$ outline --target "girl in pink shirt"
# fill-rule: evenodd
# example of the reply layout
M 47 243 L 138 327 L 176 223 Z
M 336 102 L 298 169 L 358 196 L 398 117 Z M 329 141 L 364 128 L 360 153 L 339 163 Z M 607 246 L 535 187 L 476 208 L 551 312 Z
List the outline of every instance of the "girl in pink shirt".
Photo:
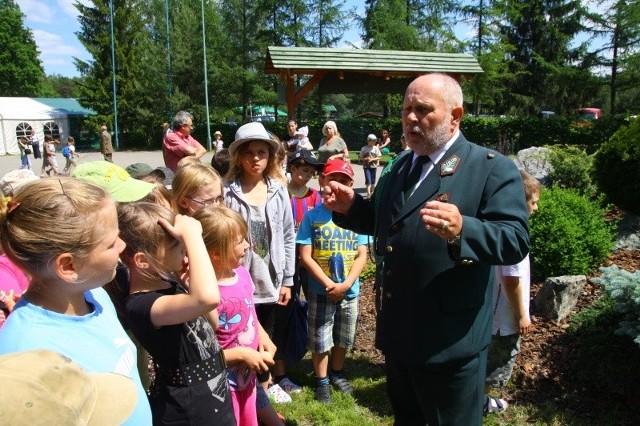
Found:
M 248 270 L 242 264 L 249 245 L 246 239 L 248 229 L 246 223 L 240 214 L 224 206 L 209 206 L 196 211 L 193 217 L 202 223 L 204 241 L 217 277 L 221 301 L 217 308 L 218 318 L 217 336 L 223 349 L 228 366 L 227 371 L 236 418 L 239 426 L 258 426 L 256 403 L 256 372 L 266 372 L 274 363 L 273 358 L 276 348 L 258 321 L 253 301 L 254 285 Z M 275 416 L 275 411 L 270 406 L 258 408 Z M 260 413 L 261 418 L 266 413 Z

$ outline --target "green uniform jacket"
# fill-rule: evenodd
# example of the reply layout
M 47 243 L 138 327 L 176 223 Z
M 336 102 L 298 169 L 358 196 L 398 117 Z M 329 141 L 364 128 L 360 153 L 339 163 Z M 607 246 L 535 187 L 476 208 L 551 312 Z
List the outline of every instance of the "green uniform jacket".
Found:
M 407 201 L 403 204 L 402 193 L 407 167 L 411 165 L 412 151 L 400 155 L 381 179 L 372 200 L 364 200 L 358 195 L 347 215 L 334 214 L 334 221 L 343 227 L 365 234 L 374 234 L 376 255 L 380 258 L 377 269 L 377 317 L 376 346 L 388 356 L 416 365 L 446 362 L 475 355 L 488 345 L 491 338 L 493 271 L 492 265 L 517 264 L 529 252 L 528 215 L 521 176 L 514 162 L 500 154 L 469 142 L 461 134 Z M 460 246 L 455 246 L 425 229 L 418 212 L 428 200 L 445 201 L 456 205 L 464 219 Z

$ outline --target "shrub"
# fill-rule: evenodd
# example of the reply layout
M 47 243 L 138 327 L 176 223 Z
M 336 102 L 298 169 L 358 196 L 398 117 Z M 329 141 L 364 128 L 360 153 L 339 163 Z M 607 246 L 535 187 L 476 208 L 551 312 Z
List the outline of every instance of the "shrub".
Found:
M 554 146 L 550 148 L 549 161 L 552 167 L 550 174 L 551 183 L 563 188 L 573 188 L 579 193 L 590 198 L 596 195 L 596 188 L 591 179 L 593 158 L 583 150 L 575 146 Z
M 549 189 L 543 188 L 538 205 L 540 210 L 530 218 L 530 224 L 532 273 L 535 280 L 542 280 L 553 276 L 585 274 L 599 265 L 612 250 L 615 233 L 615 225 L 605 222 L 605 210 L 600 207 L 600 200 L 593 201 L 571 189 L 563 189 L 555 186 Z
M 634 119 L 629 126 L 622 127 L 606 142 L 600 148 L 596 153 L 594 159 L 594 179 L 600 189 L 606 194 L 607 200 L 625 211 L 640 215 L 640 119 Z
M 640 345 L 640 271 L 629 272 L 614 265 L 606 268 L 599 268 L 603 275 L 592 280 L 601 285 L 609 296 L 614 302 L 614 310 L 624 315 L 620 322 L 615 334 L 627 336 L 633 338 L 635 343 Z

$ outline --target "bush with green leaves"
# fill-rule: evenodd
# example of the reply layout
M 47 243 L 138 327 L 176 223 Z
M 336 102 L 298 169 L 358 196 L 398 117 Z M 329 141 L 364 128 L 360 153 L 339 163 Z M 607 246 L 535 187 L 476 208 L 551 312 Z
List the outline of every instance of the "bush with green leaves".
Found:
M 538 205 L 539 211 L 530 217 L 530 224 L 532 274 L 535 280 L 543 280 L 549 277 L 567 275 L 580 275 L 585 274 L 599 266 L 612 249 L 615 235 L 615 224 L 606 222 L 605 218 L 606 210 L 601 207 L 601 200 L 592 200 L 572 189 L 563 189 L 555 186 L 549 189 L 543 188 Z
M 635 343 L 640 345 L 640 271 L 629 272 L 614 265 L 614 266 L 599 268 L 603 275 L 592 280 L 601 285 L 610 298 L 614 301 L 614 309 L 623 315 L 623 319 L 620 322 L 615 334 L 632 337 Z
M 596 192 L 596 188 L 591 179 L 593 158 L 582 149 L 576 146 L 571 146 L 563 145 L 550 147 L 549 160 L 552 170 L 549 176 L 552 184 L 564 188 L 572 188 L 581 194 L 591 198 L 595 196 Z
M 599 148 L 594 157 L 594 179 L 601 191 L 606 194 L 607 201 L 630 213 L 640 214 L 640 119 L 633 119 L 628 126 L 621 127 L 612 137 Z

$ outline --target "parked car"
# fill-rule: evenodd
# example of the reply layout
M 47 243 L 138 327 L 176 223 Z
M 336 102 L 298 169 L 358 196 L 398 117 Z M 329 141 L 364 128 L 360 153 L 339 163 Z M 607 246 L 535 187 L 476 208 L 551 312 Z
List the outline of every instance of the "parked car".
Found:
M 577 110 L 577 113 L 580 119 L 596 120 L 602 117 L 602 113 L 600 108 L 582 108 Z

